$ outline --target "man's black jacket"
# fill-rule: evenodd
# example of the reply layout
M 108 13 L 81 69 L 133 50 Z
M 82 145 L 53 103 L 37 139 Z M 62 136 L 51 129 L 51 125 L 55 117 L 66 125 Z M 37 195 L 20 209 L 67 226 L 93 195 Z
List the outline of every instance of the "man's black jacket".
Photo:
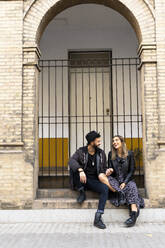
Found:
M 73 173 L 77 171 L 79 169 L 77 168 L 82 168 L 84 171 L 87 165 L 88 159 L 88 147 L 86 146 L 83 147 L 80 147 L 70 158 L 68 163 L 70 168 Z M 101 149 L 100 148 L 96 148 L 96 158 L 97 174 L 99 175 L 101 173 L 105 173 L 106 169 L 107 169 L 106 158 L 105 152 Z

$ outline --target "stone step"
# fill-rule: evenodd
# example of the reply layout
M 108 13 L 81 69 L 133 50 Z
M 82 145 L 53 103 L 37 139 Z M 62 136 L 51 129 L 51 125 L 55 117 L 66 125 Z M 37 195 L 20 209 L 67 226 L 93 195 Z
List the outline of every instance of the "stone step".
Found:
M 78 194 L 78 192 L 74 190 L 74 191 L 70 189 L 38 189 L 37 194 L 37 198 L 66 198 L 77 198 Z M 87 198 L 97 199 L 98 198 L 98 194 L 95 192 L 90 191 L 86 191 L 86 194 Z
M 72 198 L 52 198 L 54 199 L 48 198 L 41 198 L 43 199 L 38 199 L 34 200 L 33 207 L 33 209 L 97 209 L 98 203 L 98 199 L 88 199 L 84 201 L 81 205 L 77 203 L 76 199 Z M 106 208 L 109 209 L 116 209 L 108 200 L 106 204 Z M 145 204 L 146 208 L 150 208 L 149 200 L 147 199 L 145 199 Z M 121 206 L 120 209 L 126 208 L 126 206 Z
M 70 188 L 70 181 L 69 176 L 65 175 L 65 173 L 62 175 L 56 175 L 55 177 L 55 173 L 51 175 L 48 174 L 47 177 L 44 173 L 44 176 L 39 176 L 39 188 L 42 189 L 51 189 Z M 144 188 L 144 176 L 142 175 L 137 174 L 136 176 L 135 174 L 135 181 L 139 189 L 140 188 Z
M 70 189 L 38 189 L 37 192 L 37 199 L 46 198 L 75 198 L 73 199 L 77 198 L 78 194 L 78 192 Z M 98 194 L 95 192 L 90 191 L 86 191 L 87 200 L 88 199 L 98 199 Z M 145 189 L 143 188 L 139 188 L 139 192 L 142 197 L 145 198 Z

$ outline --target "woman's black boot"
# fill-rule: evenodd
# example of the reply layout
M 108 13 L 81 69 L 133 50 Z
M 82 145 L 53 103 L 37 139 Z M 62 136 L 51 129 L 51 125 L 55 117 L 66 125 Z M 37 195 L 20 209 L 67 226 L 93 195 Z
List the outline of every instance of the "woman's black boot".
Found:
M 125 221 L 125 223 L 127 227 L 131 227 L 135 225 L 138 215 L 138 212 L 134 211 L 131 211 L 130 217 L 131 215 L 131 217 Z
M 102 218 L 101 217 L 102 213 L 96 212 L 94 222 L 94 226 L 95 226 L 101 229 L 105 229 L 106 227 L 106 226 L 103 222 Z

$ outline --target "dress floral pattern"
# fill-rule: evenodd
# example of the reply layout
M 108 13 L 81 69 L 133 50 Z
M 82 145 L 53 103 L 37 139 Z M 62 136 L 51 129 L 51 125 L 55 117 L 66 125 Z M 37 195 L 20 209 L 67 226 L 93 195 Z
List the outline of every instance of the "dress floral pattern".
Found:
M 124 166 L 125 162 L 125 160 L 117 156 L 116 158 L 118 161 L 118 173 L 115 174 L 117 175 L 116 177 L 110 176 L 108 178 L 110 185 L 117 191 L 115 192 L 110 192 L 110 201 L 113 205 L 118 206 L 122 205 L 120 203 L 121 192 L 124 199 L 124 201 L 122 201 L 122 204 L 131 205 L 131 204 L 135 204 L 139 207 L 137 208 L 143 208 L 145 207 L 144 200 L 140 195 L 137 188 L 136 183 L 135 184 L 134 180 L 130 180 L 122 190 L 120 189 L 120 185 L 123 181 L 124 183 L 124 177 L 122 171 L 122 166 Z

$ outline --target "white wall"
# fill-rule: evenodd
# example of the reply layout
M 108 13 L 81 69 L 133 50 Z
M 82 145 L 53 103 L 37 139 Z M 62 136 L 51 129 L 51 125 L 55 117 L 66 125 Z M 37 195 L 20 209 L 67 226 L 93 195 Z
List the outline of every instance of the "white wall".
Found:
M 117 12 L 107 7 L 101 5 L 91 4 L 86 4 L 80 5 L 67 9 L 55 17 L 49 24 L 45 30 L 41 39 L 40 43 L 40 47 L 42 54 L 42 59 L 55 58 L 67 58 L 67 50 L 70 49 L 106 49 L 104 48 L 112 49 L 113 57 L 128 57 L 137 56 L 136 49 L 137 51 L 138 43 L 135 33 L 133 29 L 126 19 Z

